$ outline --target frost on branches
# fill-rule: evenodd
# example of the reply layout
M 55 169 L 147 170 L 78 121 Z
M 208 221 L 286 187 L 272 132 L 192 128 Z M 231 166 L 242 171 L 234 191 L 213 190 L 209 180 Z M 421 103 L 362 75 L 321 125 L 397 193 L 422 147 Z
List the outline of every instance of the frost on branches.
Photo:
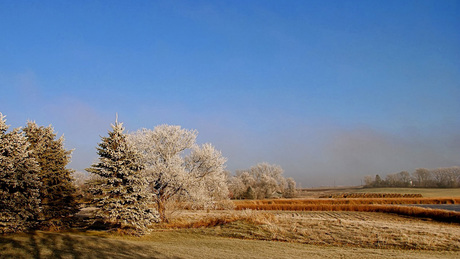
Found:
M 107 222 L 124 227 L 130 227 L 142 232 L 146 230 L 147 226 L 158 219 L 157 214 L 148 207 L 148 196 L 146 192 L 146 179 L 141 175 L 142 166 L 139 162 L 139 156 L 127 143 L 122 124 L 117 122 L 112 127 L 112 131 L 109 131 L 108 137 L 102 137 L 102 141 L 97 149 L 99 157 L 99 161 L 91 166 L 87 171 L 95 175 L 96 180 L 91 183 L 90 190 L 94 196 L 93 202 L 98 209 L 96 216 Z
M 224 170 L 226 159 L 210 144 L 205 144 L 201 146 L 196 145 L 197 131 L 183 129 L 179 126 L 164 125 L 160 125 L 151 130 L 143 129 L 129 135 L 129 140 L 131 144 L 141 155 L 141 160 L 144 167 L 144 173 L 149 185 L 149 190 L 160 215 L 161 221 L 167 221 L 166 209 L 169 202 L 176 201 L 192 201 L 195 206 L 207 208 L 216 207 L 223 201 L 228 201 L 228 190 Z
M 71 158 L 71 150 L 65 150 L 64 145 L 64 140 L 63 136 L 57 139 L 54 130 L 51 126 L 45 127 L 39 126 L 34 122 L 28 122 L 26 127 L 23 130 L 25 136 L 30 144 L 28 148 L 39 164 L 39 176 L 42 183 L 42 188 L 40 188 L 40 193 L 42 204 L 44 220 L 51 224 L 63 224 L 62 220 L 77 213 L 79 209 L 76 199 L 76 189 L 73 183 L 73 179 L 71 175 L 73 171 L 66 168 Z
M 40 197 L 39 189 L 41 186 L 38 176 L 39 168 L 36 161 L 27 149 L 29 145 L 24 136 L 20 133 L 20 129 L 15 129 L 11 132 L 7 133 L 8 125 L 7 127 L 5 117 L 0 112 L 0 209 L 0 233 L 14 232 L 24 230 L 35 225 L 39 219 L 40 209 Z
M 236 176 L 229 180 L 229 187 L 234 199 L 262 199 L 282 196 L 283 197 L 295 197 L 296 182 L 291 178 L 284 178 L 283 175 L 284 170 L 279 166 L 266 163 L 260 163 L 247 170 L 241 170 L 236 172 Z

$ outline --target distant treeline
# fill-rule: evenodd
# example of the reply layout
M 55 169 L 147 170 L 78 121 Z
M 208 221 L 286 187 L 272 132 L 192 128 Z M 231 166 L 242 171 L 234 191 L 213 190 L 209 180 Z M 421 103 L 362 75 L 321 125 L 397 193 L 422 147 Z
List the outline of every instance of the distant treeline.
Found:
M 399 173 L 389 174 L 383 179 L 379 174 L 374 177 L 370 176 L 366 176 L 364 180 L 366 187 L 403 187 L 436 188 L 451 188 L 460 187 L 460 167 L 454 167 L 431 169 L 420 168 L 415 170 L 412 174 L 406 171 L 399 172 Z

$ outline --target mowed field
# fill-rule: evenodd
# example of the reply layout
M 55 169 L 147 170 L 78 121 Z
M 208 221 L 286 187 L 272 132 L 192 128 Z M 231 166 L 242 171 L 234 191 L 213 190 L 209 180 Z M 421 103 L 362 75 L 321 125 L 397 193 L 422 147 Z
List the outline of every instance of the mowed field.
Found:
M 432 219 L 398 215 L 393 213 L 345 211 L 284 211 L 274 210 L 268 211 L 246 210 L 191 211 L 185 210 L 175 214 L 169 223 L 154 225 L 151 233 L 141 237 L 128 236 L 115 232 L 77 230 L 58 232 L 47 232 L 39 231 L 27 234 L 4 235 L 0 237 L 0 258 L 6 258 L 338 258 L 460 258 L 460 224 L 440 222 Z

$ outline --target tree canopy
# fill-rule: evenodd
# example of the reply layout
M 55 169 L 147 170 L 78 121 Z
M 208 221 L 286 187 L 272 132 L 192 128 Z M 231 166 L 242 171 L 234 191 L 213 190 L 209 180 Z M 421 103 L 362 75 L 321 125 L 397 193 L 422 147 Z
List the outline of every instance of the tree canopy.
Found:
M 260 163 L 246 170 L 238 170 L 233 178 L 229 179 L 229 185 L 233 198 L 242 199 L 261 199 L 279 196 L 288 197 L 295 197 L 295 190 L 296 182 L 291 178 L 286 179 L 283 175 L 284 171 L 279 165 L 273 165 L 266 163 Z
M 28 149 L 39 164 L 39 170 L 38 175 L 42 184 L 40 190 L 40 194 L 45 221 L 59 221 L 64 218 L 72 215 L 79 211 L 78 203 L 75 196 L 76 190 L 73 181 L 72 174 L 73 170 L 66 168 L 71 158 L 71 151 L 64 148 L 64 137 L 56 138 L 56 134 L 51 126 L 45 127 L 39 126 L 34 122 L 28 122 L 23 131 L 26 138 L 29 144 Z
M 193 130 L 182 129 L 180 126 L 160 125 L 151 130 L 147 129 L 142 129 L 129 135 L 130 144 L 141 154 L 141 160 L 144 167 L 144 174 L 149 184 L 149 190 L 156 205 L 162 221 L 167 221 L 166 206 L 168 202 L 175 200 L 189 201 L 193 201 L 197 204 L 202 204 L 206 207 L 216 206 L 219 201 L 228 200 L 228 189 L 226 183 L 226 175 L 224 171 L 226 159 L 210 144 L 205 144 L 199 147 L 196 143 L 197 131 Z

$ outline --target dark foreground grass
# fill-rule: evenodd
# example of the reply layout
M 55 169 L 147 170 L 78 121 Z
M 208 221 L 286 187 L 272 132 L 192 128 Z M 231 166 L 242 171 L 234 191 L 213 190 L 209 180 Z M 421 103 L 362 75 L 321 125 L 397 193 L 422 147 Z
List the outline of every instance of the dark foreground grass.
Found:
M 415 251 L 384 249 L 375 249 L 320 246 L 281 242 L 224 238 L 187 232 L 187 230 L 168 231 L 156 232 L 140 238 L 102 235 L 91 235 L 87 233 L 62 233 L 36 232 L 28 234 L 0 236 L 0 258 L 339 258 L 459 258 L 460 253 L 448 251 Z

